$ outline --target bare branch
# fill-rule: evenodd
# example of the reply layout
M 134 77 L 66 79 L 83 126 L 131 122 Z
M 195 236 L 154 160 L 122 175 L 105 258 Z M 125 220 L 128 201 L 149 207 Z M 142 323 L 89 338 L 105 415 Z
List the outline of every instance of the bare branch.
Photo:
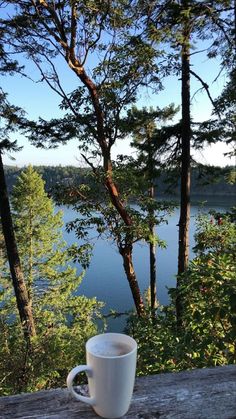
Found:
M 40 38 L 46 41 L 52 45 L 55 50 L 61 57 L 65 58 L 65 56 L 62 51 L 64 51 L 64 48 L 63 50 L 59 48 L 58 44 L 54 42 L 52 38 L 50 38 L 45 35 L 41 33 L 40 34 Z M 37 39 L 39 35 L 37 31 L 33 31 L 33 35 L 32 33 L 31 36 L 36 38 Z
M 214 84 L 218 79 L 223 71 L 224 71 L 224 68 L 222 67 L 217 75 L 213 81 Z
M 207 94 L 214 108 L 216 108 L 215 105 L 214 101 L 210 93 L 208 84 L 205 82 L 204 81 L 199 75 L 192 70 L 190 68 L 190 74 L 191 74 L 201 83 Z
M 97 170 L 96 168 L 89 160 L 82 152 L 81 155 L 86 162 L 92 169 L 95 175 L 96 174 L 97 176 Z
M 206 48 L 201 50 L 195 51 L 189 54 L 189 56 L 190 56 L 202 53 L 208 50 L 208 48 Z
M 65 100 L 73 114 L 78 117 L 80 115 L 79 114 L 72 105 L 70 100 L 69 99 L 60 82 L 58 74 L 54 64 L 53 63 L 46 54 L 40 54 L 44 56 L 45 60 L 49 63 L 53 70 L 53 75 L 51 78 L 54 82 L 53 84 L 50 80 L 50 77 L 46 76 L 40 65 L 37 60 L 32 57 L 32 59 L 37 67 L 42 77 L 42 81 L 45 81 L 53 91 L 55 91 L 61 98 Z M 55 82 L 56 84 L 58 88 L 55 87 Z
M 55 91 L 60 97 L 64 99 L 64 97 L 62 93 L 57 89 L 56 88 L 53 84 L 53 83 L 50 82 L 48 77 L 46 77 L 41 67 L 37 61 L 38 60 L 36 60 L 32 58 L 33 63 L 34 62 L 38 69 L 42 77 L 42 80 L 40 81 L 45 81 L 53 91 Z

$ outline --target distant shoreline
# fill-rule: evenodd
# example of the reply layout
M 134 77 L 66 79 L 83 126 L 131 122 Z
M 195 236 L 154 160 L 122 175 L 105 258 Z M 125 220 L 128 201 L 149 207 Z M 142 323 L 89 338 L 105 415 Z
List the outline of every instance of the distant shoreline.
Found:
M 191 200 L 196 201 L 222 199 L 229 199 L 236 203 L 236 183 L 227 181 L 229 174 L 235 172 L 235 168 L 232 166 L 223 168 L 215 167 L 201 167 L 192 169 L 191 190 Z M 80 168 L 73 166 L 33 166 L 42 176 L 45 182 L 45 188 L 49 193 L 56 184 L 64 183 L 73 184 L 84 183 L 86 180 L 86 176 L 91 169 L 85 168 Z M 157 199 L 170 199 L 174 201 L 179 201 L 180 193 L 180 180 L 178 174 L 168 174 L 174 184 L 170 186 L 167 182 L 167 172 L 163 172 L 156 180 L 155 194 Z M 6 165 L 4 166 L 7 184 L 10 193 L 20 172 L 26 168 Z

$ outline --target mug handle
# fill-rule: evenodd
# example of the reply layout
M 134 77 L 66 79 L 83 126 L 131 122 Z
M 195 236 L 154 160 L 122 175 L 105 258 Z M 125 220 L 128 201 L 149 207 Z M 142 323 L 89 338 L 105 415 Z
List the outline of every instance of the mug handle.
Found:
M 77 375 L 81 372 L 85 371 L 88 377 L 92 377 L 92 368 L 86 365 L 79 365 L 81 366 L 77 366 L 71 370 L 67 377 L 67 385 L 68 389 L 74 397 L 78 400 L 82 402 L 84 402 L 90 405 L 94 405 L 95 403 L 95 398 L 91 397 L 86 397 L 79 394 L 74 390 L 73 385 L 73 381 Z

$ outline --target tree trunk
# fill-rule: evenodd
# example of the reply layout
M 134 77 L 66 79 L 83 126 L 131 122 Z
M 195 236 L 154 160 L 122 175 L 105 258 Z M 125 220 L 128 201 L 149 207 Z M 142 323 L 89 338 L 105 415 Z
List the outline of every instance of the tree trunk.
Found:
M 149 242 L 149 248 L 150 268 L 150 286 L 151 306 L 151 310 L 154 310 L 156 306 L 156 254 L 156 246 L 153 242 Z M 149 227 L 151 236 L 154 237 L 155 235 L 155 226 L 152 221 L 151 223 L 150 221 Z M 154 186 L 151 186 L 149 190 L 149 194 L 150 198 L 154 199 Z M 149 215 L 151 218 L 154 214 L 152 210 L 149 211 Z
M 156 246 L 152 240 L 149 244 L 149 248 L 150 270 L 150 287 L 151 305 L 151 309 L 153 313 L 156 306 Z M 154 200 L 154 180 L 155 176 L 154 171 L 154 163 L 152 151 L 152 133 L 153 129 L 149 127 L 147 133 L 148 155 L 148 165 L 149 189 L 149 197 Z M 149 224 L 150 233 L 153 239 L 155 236 L 155 226 L 152 220 Z M 154 212 L 152 208 L 149 211 L 150 220 L 154 217 Z
M 20 262 L 13 226 L 8 195 L 7 190 L 4 171 L 1 153 L 0 151 L 0 210 L 3 233 L 6 247 L 8 260 L 17 303 L 17 306 L 25 337 L 28 340 L 35 335 L 35 330 L 34 321 L 32 313 L 32 308 L 29 299 L 23 275 L 20 264 Z
M 133 265 L 132 256 L 132 245 L 128 245 L 124 247 L 119 247 L 119 251 L 123 259 L 123 264 L 124 268 L 129 284 L 132 294 L 138 316 L 142 316 L 144 313 L 144 306 L 142 298 L 134 269 Z
M 156 306 L 156 260 L 156 248 L 155 244 L 151 243 L 150 243 L 149 247 L 150 261 L 150 285 L 151 305 L 151 310 L 154 310 Z M 153 236 L 155 235 L 155 228 L 156 227 L 152 226 L 152 231 L 150 226 L 150 231 Z
M 117 187 L 113 180 L 113 171 L 110 153 L 110 145 L 105 135 L 104 124 L 104 117 L 97 88 L 95 84 L 86 73 L 83 67 L 81 67 L 75 59 L 75 55 L 68 53 L 66 59 L 69 65 L 80 79 L 89 92 L 93 105 L 96 119 L 97 135 L 97 141 L 101 150 L 103 158 L 103 165 L 105 176 L 104 184 L 109 194 L 110 199 L 126 226 L 130 226 L 132 229 L 132 220 L 120 197 L 120 195 Z M 119 251 L 123 258 L 123 263 L 125 271 L 130 287 L 138 315 L 141 315 L 144 311 L 144 307 L 137 279 L 134 270 L 132 259 L 132 246 L 130 246 L 125 248 L 125 250 Z
M 98 90 L 96 85 L 87 74 L 85 70 L 79 63 L 75 58 L 75 54 L 70 51 L 67 51 L 66 60 L 68 64 L 88 90 L 93 104 L 94 112 L 96 120 L 97 137 L 96 140 L 97 141 L 103 156 L 103 166 L 105 174 L 105 178 L 104 183 L 107 189 L 112 203 L 123 220 L 127 226 L 132 225 L 132 221 L 126 209 L 121 200 L 117 187 L 113 181 L 112 172 L 113 171 L 110 153 L 110 147 L 109 142 L 105 136 L 104 123 L 104 118 L 103 111 L 101 106 L 100 101 Z
M 184 42 L 182 46 L 182 90 L 181 94 L 182 102 L 182 143 L 181 166 L 181 199 L 180 208 L 179 231 L 179 242 L 178 265 L 177 290 L 181 283 L 181 274 L 187 270 L 189 258 L 189 235 L 190 213 L 190 151 L 191 129 L 190 106 L 190 49 L 189 45 L 190 39 L 190 34 L 189 21 L 184 24 L 183 32 Z M 181 327 L 182 322 L 181 320 L 183 308 L 182 304 L 181 297 L 177 295 L 176 304 L 177 325 Z M 183 0 L 182 5 L 186 7 L 187 5 L 187 1 Z
M 75 3 L 71 7 L 71 16 L 70 41 L 68 42 L 69 36 L 66 40 L 66 33 L 60 19 L 58 19 L 54 9 L 50 5 L 45 2 L 42 6 L 49 14 L 56 27 L 58 28 L 58 21 L 61 26 L 62 39 L 59 39 L 56 33 L 54 35 L 55 43 L 60 43 L 60 46 L 64 49 L 65 55 L 65 59 L 68 65 L 80 80 L 89 92 L 93 106 L 96 120 L 96 128 L 97 134 L 95 140 L 98 144 L 102 153 L 105 179 L 104 184 L 108 191 L 110 199 L 126 226 L 132 226 L 132 220 L 122 201 L 116 185 L 113 180 L 112 171 L 112 164 L 110 156 L 110 149 L 112 144 L 110 144 L 106 136 L 104 126 L 104 115 L 100 100 L 99 90 L 94 82 L 85 70 L 83 65 L 77 55 L 76 34 L 77 29 L 76 18 L 77 12 Z M 134 299 L 135 304 L 138 313 L 141 313 L 143 308 L 143 303 L 141 299 L 138 283 L 134 273 L 132 273 L 133 267 L 128 268 L 128 259 L 124 263 L 126 272 Z M 47 23 L 42 19 L 46 31 L 48 31 Z M 75 112 L 72 106 L 71 110 Z M 39 10 L 36 8 L 37 14 Z M 131 259 L 131 266 L 132 264 L 132 257 Z

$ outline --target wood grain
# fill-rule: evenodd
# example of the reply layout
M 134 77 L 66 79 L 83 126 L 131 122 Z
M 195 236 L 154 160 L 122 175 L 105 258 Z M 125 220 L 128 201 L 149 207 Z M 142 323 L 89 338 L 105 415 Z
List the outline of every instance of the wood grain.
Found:
M 174 418 L 183 419 L 236 419 L 236 365 L 230 365 L 215 368 L 201 369 L 176 373 L 170 373 L 138 378 L 137 377 L 132 402 L 129 410 L 124 418 L 143 419 L 168 419 Z M 5 397 L 0 398 L 0 419 L 6 419 L 33 418 L 44 419 L 48 418 L 53 419 L 94 419 L 98 417 L 90 407 L 73 399 L 66 389 L 54 389 L 56 390 L 40 391 L 35 393 L 18 395 Z M 86 393 L 88 389 L 84 386 L 77 389 L 81 392 Z

